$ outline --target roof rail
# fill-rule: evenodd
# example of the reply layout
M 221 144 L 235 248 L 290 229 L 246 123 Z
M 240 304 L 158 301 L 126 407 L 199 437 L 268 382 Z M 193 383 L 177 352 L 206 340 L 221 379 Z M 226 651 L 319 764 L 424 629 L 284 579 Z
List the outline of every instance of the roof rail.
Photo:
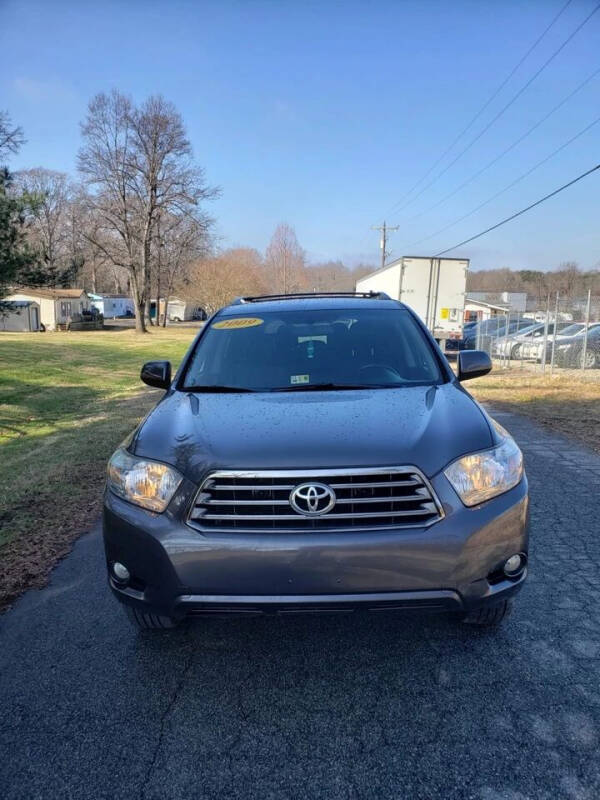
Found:
M 391 299 L 386 293 L 370 291 L 368 292 L 309 292 L 252 296 L 236 298 L 233 302 L 234 305 L 253 302 L 274 301 L 289 299 L 314 298 L 323 297 L 330 298 L 341 297 L 339 298 L 347 297 L 388 300 Z

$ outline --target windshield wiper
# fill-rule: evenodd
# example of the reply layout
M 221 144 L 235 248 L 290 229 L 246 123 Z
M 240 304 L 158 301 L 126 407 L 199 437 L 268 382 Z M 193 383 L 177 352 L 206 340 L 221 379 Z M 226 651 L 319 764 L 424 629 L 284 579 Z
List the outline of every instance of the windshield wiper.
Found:
M 280 387 L 269 390 L 275 392 L 315 391 L 355 390 L 364 390 L 376 388 L 394 388 L 396 384 L 348 384 L 326 383 L 318 384 L 299 384 L 286 387 Z
M 252 389 L 244 387 L 238 387 L 223 385 L 202 385 L 188 386 L 184 387 L 184 391 L 196 393 L 246 393 L 271 392 L 326 391 L 359 390 L 379 389 L 402 388 L 407 384 L 340 384 L 329 382 L 328 383 L 312 384 L 301 384 L 283 387 L 279 387 L 268 389 Z
M 184 391 L 199 393 L 249 393 L 257 391 L 249 388 L 223 385 L 198 385 L 196 386 L 188 386 L 184 387 Z

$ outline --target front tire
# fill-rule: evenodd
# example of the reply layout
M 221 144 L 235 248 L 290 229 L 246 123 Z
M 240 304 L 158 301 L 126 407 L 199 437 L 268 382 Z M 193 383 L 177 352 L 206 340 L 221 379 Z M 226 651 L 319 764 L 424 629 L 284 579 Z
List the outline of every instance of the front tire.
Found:
M 142 611 L 125 604 L 124 608 L 126 615 L 132 624 L 141 630 L 166 630 L 171 629 L 177 626 L 177 621 L 170 617 Z
M 481 608 L 469 613 L 463 618 L 462 622 L 482 628 L 491 628 L 496 627 L 502 623 L 504 619 L 510 615 L 513 607 L 513 602 L 509 599 L 497 605 Z
M 578 359 L 580 368 L 590 369 L 596 367 L 596 355 L 588 350 L 586 351 L 584 360 L 584 354 L 582 349 Z

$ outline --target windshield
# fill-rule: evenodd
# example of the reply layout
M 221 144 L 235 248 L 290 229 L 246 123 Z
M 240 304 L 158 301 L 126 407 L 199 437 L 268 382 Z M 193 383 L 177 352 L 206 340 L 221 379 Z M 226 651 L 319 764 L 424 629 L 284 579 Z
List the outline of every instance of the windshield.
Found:
M 577 323 L 568 326 L 560 331 L 560 335 L 569 336 L 575 335 L 584 329 L 584 325 L 581 323 Z
M 185 374 L 183 388 L 187 390 L 206 391 L 300 391 L 318 387 L 328 390 L 350 388 L 387 388 L 440 383 L 443 378 L 436 355 L 417 323 L 406 310 L 335 309 L 331 310 L 276 311 L 256 315 L 218 316 L 202 336 L 192 356 Z
M 600 324 L 590 324 L 587 330 L 587 336 L 588 340 L 594 340 L 600 336 Z M 577 335 L 578 338 L 583 340 L 585 337 L 585 325 L 582 325 L 582 329 L 575 334 L 570 335 Z
M 519 333 L 520 336 L 527 336 L 536 332 L 540 328 L 539 324 L 532 324 L 520 330 Z
M 479 328 L 480 332 L 485 334 L 496 333 L 500 329 L 504 329 L 506 322 L 506 317 L 493 317 L 479 323 Z

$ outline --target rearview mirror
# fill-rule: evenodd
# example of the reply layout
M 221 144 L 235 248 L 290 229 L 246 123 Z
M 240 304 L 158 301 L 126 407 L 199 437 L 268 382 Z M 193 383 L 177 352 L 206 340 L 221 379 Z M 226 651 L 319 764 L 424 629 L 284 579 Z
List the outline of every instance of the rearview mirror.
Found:
M 169 361 L 152 361 L 144 364 L 142 368 L 140 376 L 142 381 L 148 385 L 156 388 L 169 389 L 171 382 L 171 365 Z
M 457 361 L 457 377 L 460 382 L 488 374 L 492 368 L 492 363 L 489 355 L 484 351 L 473 350 L 473 351 L 466 350 L 459 353 Z

